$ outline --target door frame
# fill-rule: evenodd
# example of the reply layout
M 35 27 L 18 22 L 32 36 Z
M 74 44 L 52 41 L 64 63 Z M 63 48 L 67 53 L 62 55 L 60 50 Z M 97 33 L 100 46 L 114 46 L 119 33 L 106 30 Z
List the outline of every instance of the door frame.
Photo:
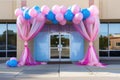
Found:
M 70 57 L 71 53 L 71 47 L 70 49 L 71 45 L 71 37 L 70 33 L 64 32 L 52 32 L 54 33 L 50 33 L 49 36 L 49 60 L 52 61 L 62 61 L 62 62 L 66 61 L 70 61 L 71 55 Z M 62 58 L 58 59 L 60 58 L 56 59 L 51 59 L 51 42 L 50 44 L 51 40 L 51 35 L 69 35 L 69 59 L 60 59 Z M 60 53 L 58 53 L 59 55 L 60 57 Z

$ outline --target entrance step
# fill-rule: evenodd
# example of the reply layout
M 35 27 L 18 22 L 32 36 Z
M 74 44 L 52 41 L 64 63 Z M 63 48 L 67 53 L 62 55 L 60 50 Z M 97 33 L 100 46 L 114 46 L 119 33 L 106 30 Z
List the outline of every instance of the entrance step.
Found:
M 70 61 L 60 61 L 62 62 L 56 61 L 51 61 L 46 64 L 72 64 L 72 62 Z

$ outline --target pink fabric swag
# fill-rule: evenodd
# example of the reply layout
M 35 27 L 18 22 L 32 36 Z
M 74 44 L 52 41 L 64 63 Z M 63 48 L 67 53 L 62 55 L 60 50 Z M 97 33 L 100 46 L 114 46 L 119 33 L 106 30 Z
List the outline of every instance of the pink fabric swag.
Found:
M 80 24 L 76 25 L 73 26 L 77 29 L 77 30 L 84 38 L 85 39 L 89 42 L 89 46 L 87 51 L 83 60 L 78 62 L 77 64 L 79 65 L 83 65 L 96 66 L 103 67 L 105 66 L 101 63 L 99 61 L 97 54 L 93 45 L 94 40 L 97 38 L 99 30 L 99 23 L 100 25 L 98 16 L 94 16 L 94 20 L 95 21 L 91 23 L 91 22 L 88 21 L 90 20 L 86 20 L 83 22 L 82 20 Z M 89 16 L 92 17 L 93 17 L 93 16 Z
M 24 42 L 24 50 L 18 64 L 18 66 L 28 65 L 32 65 L 41 64 L 40 62 L 36 62 L 32 57 L 30 50 L 28 47 L 28 42 L 34 38 L 40 31 L 42 29 L 45 22 L 45 21 L 40 22 L 35 18 L 34 18 L 31 20 L 25 20 L 21 14 L 20 16 L 18 16 L 17 20 L 17 24 L 18 34 L 20 37 Z

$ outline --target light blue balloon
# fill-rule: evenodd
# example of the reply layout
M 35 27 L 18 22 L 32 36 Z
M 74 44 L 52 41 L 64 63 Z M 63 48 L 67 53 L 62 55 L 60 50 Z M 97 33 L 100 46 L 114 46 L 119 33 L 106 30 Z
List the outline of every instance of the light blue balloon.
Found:
M 58 24 L 58 21 L 56 19 L 51 22 L 54 24 Z
M 9 66 L 10 62 L 10 60 L 8 60 L 7 62 L 6 60 L 6 65 Z
M 81 11 L 83 15 L 83 20 L 86 20 L 90 15 L 90 11 L 87 9 L 82 9 L 82 11 Z
M 28 12 L 29 12 L 29 9 L 28 9 L 24 11 L 23 15 L 26 20 L 32 19 L 31 18 L 31 17 Z
M 47 19 L 51 21 L 54 21 L 55 19 L 55 14 L 51 11 L 49 11 L 49 12 L 46 16 Z
M 64 16 L 64 18 L 68 21 L 72 21 L 74 17 L 74 15 L 71 10 L 67 10 Z
M 10 60 L 8 66 L 11 67 L 17 67 L 18 62 L 16 61 L 18 60 Z
M 40 8 L 41 7 L 37 6 L 32 7 L 38 12 L 36 13 L 40 13 Z

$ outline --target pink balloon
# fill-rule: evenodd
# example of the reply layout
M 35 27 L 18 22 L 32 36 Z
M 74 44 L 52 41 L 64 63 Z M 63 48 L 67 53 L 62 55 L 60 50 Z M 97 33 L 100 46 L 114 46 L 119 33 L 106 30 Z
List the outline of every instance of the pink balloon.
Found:
M 50 10 L 50 8 L 48 6 L 44 5 L 41 7 L 41 12 L 46 15 L 46 13 L 47 15 Z
M 29 15 L 32 17 L 36 17 L 37 15 L 37 11 L 35 9 L 31 8 L 29 11 Z
M 40 13 L 39 13 L 37 17 L 37 20 L 40 21 L 40 22 L 45 20 L 45 18 L 44 14 Z
M 65 25 L 66 24 L 66 20 L 65 19 L 59 23 L 62 25 Z
M 20 19 L 16 21 L 20 21 L 22 25 L 23 24 L 26 22 L 26 21 L 22 15 L 20 15 L 16 18 L 18 19 Z
M 11 57 L 10 60 L 17 60 L 15 57 Z
M 60 7 L 58 5 L 54 5 L 52 8 L 53 13 L 55 14 L 60 13 Z
M 73 20 L 72 20 L 74 24 L 79 24 L 80 22 L 80 21 L 74 18 Z
M 65 14 L 66 10 L 67 12 L 67 7 L 62 5 L 61 7 L 60 5 L 60 10 L 62 14 Z
M 76 15 L 75 13 L 74 19 L 77 21 L 81 21 L 83 18 L 83 14 L 81 13 L 77 13 Z
M 97 15 L 99 15 L 99 8 L 98 10 L 97 6 L 93 5 L 91 6 L 89 6 L 91 7 L 87 9 L 90 11 L 90 12 L 92 16 Z
M 18 18 L 18 16 L 23 14 L 23 13 L 21 9 L 17 9 L 15 10 L 15 14 Z
M 57 13 L 55 17 L 57 21 L 61 22 L 64 18 L 64 17 L 62 13 L 58 13 L 58 15 Z
M 73 5 L 71 9 L 71 10 L 74 14 L 79 13 L 80 9 L 78 5 Z
M 87 18 L 86 21 L 88 23 L 93 24 L 95 22 L 95 18 L 92 16 L 91 16 Z

